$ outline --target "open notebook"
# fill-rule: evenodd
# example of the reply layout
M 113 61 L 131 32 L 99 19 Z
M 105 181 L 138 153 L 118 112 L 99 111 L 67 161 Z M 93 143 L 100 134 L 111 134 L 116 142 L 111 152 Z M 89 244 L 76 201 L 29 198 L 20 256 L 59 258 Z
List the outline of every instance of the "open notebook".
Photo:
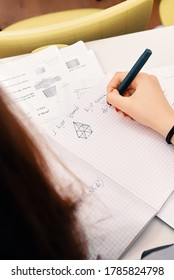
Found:
M 96 259 L 98 256 L 102 259 L 119 259 L 126 251 L 132 243 L 156 214 L 156 210 L 137 197 L 137 196 L 128 191 L 117 183 L 112 180 L 89 164 L 63 147 L 58 142 L 51 138 L 47 138 L 47 139 L 55 154 L 57 154 L 69 168 L 75 174 L 82 180 L 83 184 L 82 186 L 76 186 L 83 189 L 81 204 L 79 204 L 78 217 L 83 228 L 87 239 L 91 259 Z M 55 171 L 58 170 L 57 163 L 53 158 L 53 167 Z M 71 193 L 71 186 L 69 190 Z
M 163 78 L 163 88 L 167 98 L 168 98 L 169 104 L 170 102 L 173 107 L 174 105 L 174 65 L 171 65 L 171 66 L 159 68 L 150 71 L 159 77 L 159 79 Z M 173 216 L 174 210 L 174 192 L 173 192 L 160 210 L 157 215 L 159 218 L 165 222 L 174 229 L 174 214 Z M 166 88 L 166 80 L 167 82 L 167 91 Z
M 107 81 L 103 79 L 99 85 L 89 94 L 85 96 L 78 102 L 73 105 L 75 109 L 73 115 L 68 114 L 63 118 L 64 126 L 55 126 L 54 131 L 54 139 L 66 148 L 87 162 L 125 189 L 133 194 L 156 210 L 159 211 L 162 206 L 174 189 L 173 178 L 174 171 L 173 158 L 173 147 L 164 143 L 164 139 L 154 131 L 140 125 L 136 122 L 124 117 L 121 113 L 116 113 L 114 108 L 107 105 L 105 101 L 105 90 Z M 51 124 L 50 133 L 53 128 Z M 60 123 L 60 118 L 56 120 Z
M 105 91 L 108 81 L 108 77 L 100 82 L 93 90 L 85 94 L 78 100 L 72 97 L 74 103 L 71 111 L 67 111 L 62 119 L 58 116 L 56 125 L 56 120 L 47 128 L 52 138 L 66 149 L 68 153 L 73 153 L 77 158 L 73 159 L 74 155 L 65 156 L 65 161 L 76 174 L 78 174 L 89 187 L 89 194 L 82 205 L 83 212 L 80 211 L 80 217 L 85 227 L 91 249 L 91 256 L 94 257 L 99 253 L 103 259 L 119 258 L 125 251 L 131 243 L 160 209 L 170 196 L 174 189 L 173 180 L 174 169 L 173 162 L 173 147 L 165 144 L 164 139 L 150 129 L 143 127 L 135 122 L 126 118 L 121 114 L 117 114 L 114 109 L 106 104 L 105 99 L 106 92 Z M 161 84 L 172 105 L 174 98 L 169 94 L 171 85 L 160 79 Z M 63 122 L 63 126 L 57 125 Z

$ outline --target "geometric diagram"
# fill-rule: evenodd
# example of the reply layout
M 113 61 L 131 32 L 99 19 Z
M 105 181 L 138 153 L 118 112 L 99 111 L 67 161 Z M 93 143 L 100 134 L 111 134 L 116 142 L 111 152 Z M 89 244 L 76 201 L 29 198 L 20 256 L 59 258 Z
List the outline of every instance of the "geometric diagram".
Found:
M 53 97 L 53 96 L 57 95 L 57 90 L 55 85 L 53 86 L 43 90 L 43 92 L 47 98 Z
M 85 124 L 77 122 L 73 122 L 76 133 L 78 137 L 79 138 L 83 138 L 87 139 L 92 133 L 93 132 L 90 125 Z
M 43 74 L 46 70 L 44 66 L 40 66 L 35 69 L 35 73 L 38 75 Z
M 44 78 L 40 81 L 35 84 L 35 89 L 37 90 L 42 88 L 44 89 L 48 88 L 54 84 L 55 83 L 59 81 L 61 81 L 61 77 L 60 76 L 57 76 L 49 78 Z
M 73 60 L 66 62 L 66 64 L 69 70 L 70 69 L 71 69 L 80 65 L 80 63 L 78 59 L 73 59 Z

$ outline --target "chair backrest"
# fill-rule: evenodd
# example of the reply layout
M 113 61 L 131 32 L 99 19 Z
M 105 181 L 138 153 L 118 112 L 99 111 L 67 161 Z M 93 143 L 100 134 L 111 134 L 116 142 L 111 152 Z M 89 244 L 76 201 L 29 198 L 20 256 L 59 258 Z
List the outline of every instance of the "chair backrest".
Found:
M 54 24 L 42 27 L 11 31 L 5 30 L 0 32 L 0 58 L 4 57 L 28 53 L 39 47 L 52 44 L 71 44 L 79 40 L 90 41 L 125 34 L 134 32 L 143 31 L 146 27 L 150 18 L 153 5 L 153 0 L 128 0 L 126 1 L 111 7 L 81 18 L 70 20 L 66 22 Z
M 159 12 L 161 21 L 164 26 L 174 25 L 174 0 L 161 0 L 159 6 Z

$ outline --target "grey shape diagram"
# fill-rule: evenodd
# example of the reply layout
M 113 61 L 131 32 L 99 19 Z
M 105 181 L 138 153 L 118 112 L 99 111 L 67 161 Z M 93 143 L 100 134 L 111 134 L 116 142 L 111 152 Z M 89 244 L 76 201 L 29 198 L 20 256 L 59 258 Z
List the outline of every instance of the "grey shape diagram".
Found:
M 80 63 L 78 59 L 73 59 L 73 60 L 66 62 L 66 64 L 69 70 L 70 69 L 71 69 L 80 65 Z
M 49 98 L 56 95 L 57 93 L 57 91 L 56 86 L 53 86 L 48 88 L 44 90 L 43 91 L 43 92 L 47 98 Z
M 37 90 L 42 88 L 45 89 L 50 87 L 55 83 L 61 80 L 61 77 L 60 76 L 56 76 L 54 77 L 48 78 L 44 78 L 39 82 L 36 84 L 35 85 L 35 89 Z
M 78 138 L 82 138 L 86 139 L 91 135 L 93 131 L 90 125 L 82 123 L 77 122 L 73 122 L 76 133 Z

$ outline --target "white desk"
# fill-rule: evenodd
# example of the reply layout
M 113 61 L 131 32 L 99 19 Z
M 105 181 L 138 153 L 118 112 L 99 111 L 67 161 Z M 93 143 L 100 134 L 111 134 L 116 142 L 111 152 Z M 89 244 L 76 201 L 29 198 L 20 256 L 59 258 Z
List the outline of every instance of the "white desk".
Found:
M 125 70 L 129 70 L 134 63 L 142 52 L 147 48 L 152 50 L 153 54 L 149 60 L 146 65 L 146 69 L 161 67 L 170 65 L 174 64 L 174 26 L 170 27 L 160 28 L 142 32 L 120 36 L 115 37 L 86 43 L 87 47 L 94 50 L 105 72 L 111 72 Z M 174 243 L 174 230 L 157 218 L 154 218 L 153 220 L 147 227 L 140 236 L 136 239 L 134 243 L 123 257 L 123 259 L 139 259 L 143 251 L 153 247 L 160 246 L 165 244 Z

